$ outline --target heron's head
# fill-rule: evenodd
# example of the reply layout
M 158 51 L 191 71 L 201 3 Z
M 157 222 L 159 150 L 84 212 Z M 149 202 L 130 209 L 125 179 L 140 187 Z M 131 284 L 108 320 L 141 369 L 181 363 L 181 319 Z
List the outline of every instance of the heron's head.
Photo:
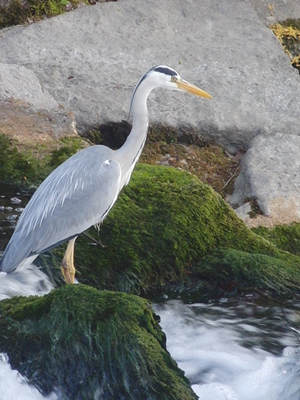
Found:
M 162 87 L 167 89 L 184 91 L 195 95 L 211 99 L 212 97 L 211 95 L 199 88 L 182 79 L 178 73 L 173 69 L 167 66 L 161 65 L 153 68 L 142 78 L 146 79 L 153 80 L 154 85 L 158 87 Z
M 139 101 L 140 103 L 142 98 L 145 102 L 149 93 L 154 89 L 159 87 L 173 90 L 177 90 L 187 92 L 199 96 L 211 99 L 213 97 L 201 89 L 193 85 L 182 79 L 178 73 L 173 69 L 167 66 L 161 65 L 152 68 L 142 77 L 136 86 L 132 96 L 130 110 L 129 115 L 133 114 L 132 113 L 134 100 L 137 96 L 136 96 L 139 92 Z

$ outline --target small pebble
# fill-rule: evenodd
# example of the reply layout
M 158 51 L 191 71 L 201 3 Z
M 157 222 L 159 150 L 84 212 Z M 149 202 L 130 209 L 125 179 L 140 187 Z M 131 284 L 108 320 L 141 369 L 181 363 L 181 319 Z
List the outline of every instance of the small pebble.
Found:
M 23 201 L 22 200 L 16 197 L 14 197 L 10 199 L 13 204 L 19 204 Z
M 17 215 L 13 214 L 8 216 L 7 215 L 6 220 L 10 221 L 14 221 L 19 217 Z

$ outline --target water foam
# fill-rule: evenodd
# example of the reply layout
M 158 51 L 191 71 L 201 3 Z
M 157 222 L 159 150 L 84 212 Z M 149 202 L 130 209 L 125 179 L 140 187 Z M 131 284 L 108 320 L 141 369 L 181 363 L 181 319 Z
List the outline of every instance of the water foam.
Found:
M 36 295 L 41 296 L 49 292 L 54 288 L 48 277 L 37 267 L 32 264 L 21 268 L 12 273 L 8 274 L 0 271 L 0 300 L 6 299 L 16 296 L 25 296 Z M 27 380 L 19 373 L 15 370 L 12 370 L 9 361 L 8 357 L 5 353 L 0 353 L 0 400 L 55 400 L 59 398 L 56 395 L 44 396 L 34 387 L 28 384 Z
M 56 395 L 52 394 L 46 397 L 41 394 L 36 388 L 28 384 L 26 380 L 21 374 L 14 370 L 12 370 L 10 364 L 9 364 L 7 355 L 3 353 L 0 353 L 0 399 L 3 400 L 56 400 L 58 399 Z
M 48 277 L 37 267 L 32 264 L 31 265 L 25 266 L 13 272 L 8 274 L 4 272 L 0 272 L 0 300 L 17 296 L 43 295 L 49 292 L 53 289 L 53 285 L 50 281 Z
M 170 301 L 163 305 L 154 305 L 154 311 L 161 316 L 161 325 L 167 337 L 167 349 L 191 382 L 193 389 L 200 399 L 215 400 L 300 400 L 300 355 L 299 338 L 289 327 L 279 330 L 277 324 L 281 323 L 279 314 L 273 315 L 274 319 L 268 317 L 269 309 L 261 307 L 254 316 L 250 305 L 227 308 L 214 305 L 200 304 L 188 305 L 178 301 Z M 285 348 L 281 343 L 289 343 Z

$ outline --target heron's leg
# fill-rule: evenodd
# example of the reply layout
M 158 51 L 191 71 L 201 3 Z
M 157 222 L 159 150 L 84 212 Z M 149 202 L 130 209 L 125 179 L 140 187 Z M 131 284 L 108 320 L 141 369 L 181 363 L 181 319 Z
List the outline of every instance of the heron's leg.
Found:
M 67 247 L 64 257 L 62 261 L 62 265 L 61 270 L 63 275 L 66 282 L 67 283 L 73 284 L 75 276 L 76 270 L 74 266 L 74 246 L 77 236 L 76 237 L 70 240 Z

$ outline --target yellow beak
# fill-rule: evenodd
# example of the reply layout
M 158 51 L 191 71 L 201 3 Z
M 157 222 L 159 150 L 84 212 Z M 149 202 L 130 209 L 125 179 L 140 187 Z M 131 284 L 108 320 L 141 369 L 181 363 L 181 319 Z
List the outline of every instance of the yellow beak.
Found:
M 197 87 L 183 80 L 179 80 L 176 82 L 179 89 L 195 95 L 203 97 L 210 99 L 212 99 L 212 96 L 208 94 L 208 93 Z

